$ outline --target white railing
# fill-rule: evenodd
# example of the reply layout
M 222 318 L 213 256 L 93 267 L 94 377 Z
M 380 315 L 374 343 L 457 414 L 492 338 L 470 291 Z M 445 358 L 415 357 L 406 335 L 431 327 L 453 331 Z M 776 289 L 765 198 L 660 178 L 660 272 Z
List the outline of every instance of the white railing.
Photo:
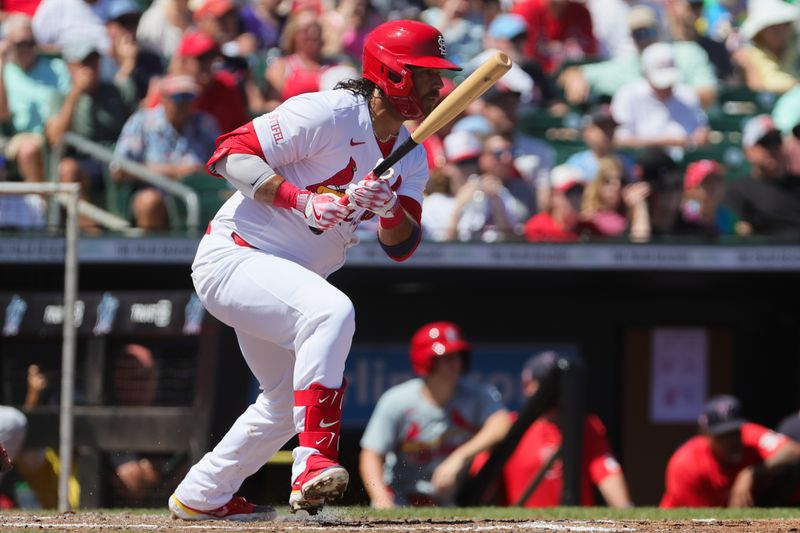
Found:
M 61 513 L 71 510 L 68 495 L 69 477 L 72 470 L 73 446 L 74 441 L 73 428 L 73 416 L 76 348 L 76 334 L 74 310 L 77 297 L 78 267 L 77 247 L 78 239 L 78 217 L 80 198 L 80 183 L 54 183 L 0 182 L 0 195 L 51 194 L 66 208 L 65 235 L 65 248 L 64 299 L 61 383 L 61 389 L 59 423 L 59 446 L 60 468 L 58 483 L 58 508 Z
M 134 161 L 115 157 L 113 151 L 105 146 L 87 139 L 72 132 L 66 132 L 63 137 L 61 145 L 52 149 L 52 168 L 56 169 L 65 145 L 71 146 L 97 160 L 106 164 L 113 162 L 122 170 L 129 174 L 162 190 L 181 199 L 186 204 L 186 228 L 193 232 L 199 229 L 200 219 L 200 203 L 198 194 L 191 188 L 160 174 L 154 172 L 144 165 Z

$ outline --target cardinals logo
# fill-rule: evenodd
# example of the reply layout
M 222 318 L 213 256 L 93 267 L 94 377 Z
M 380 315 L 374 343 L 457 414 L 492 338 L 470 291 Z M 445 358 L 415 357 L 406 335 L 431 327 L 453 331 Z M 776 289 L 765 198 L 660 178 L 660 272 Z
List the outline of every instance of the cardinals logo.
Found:
M 352 156 L 345 167 L 337 172 L 331 177 L 319 183 L 311 185 L 307 189 L 313 192 L 321 194 L 324 193 L 332 193 L 340 197 L 344 195 L 347 187 L 352 181 L 358 169 Z

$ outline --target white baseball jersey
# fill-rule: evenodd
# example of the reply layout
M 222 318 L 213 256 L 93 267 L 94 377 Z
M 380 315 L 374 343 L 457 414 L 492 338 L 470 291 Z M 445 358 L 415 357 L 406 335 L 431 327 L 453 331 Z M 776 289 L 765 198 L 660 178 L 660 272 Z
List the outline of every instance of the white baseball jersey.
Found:
M 299 95 L 289 99 L 272 112 L 256 118 L 253 125 L 266 160 L 273 169 L 295 186 L 315 192 L 332 192 L 343 194 L 349 183 L 359 181 L 369 173 L 383 155 L 376 141 L 366 100 L 344 89 Z M 312 233 L 301 215 L 294 210 L 266 205 L 236 192 L 217 213 L 214 224 L 224 224 L 256 248 L 295 262 L 324 277 L 341 267 L 345 260 L 346 248 L 359 243 L 354 231 L 365 212 L 361 209 L 334 228 L 318 236 Z M 409 197 L 421 205 L 424 188 L 428 178 L 427 160 L 424 148 L 418 146 L 394 166 L 392 185 L 398 195 Z M 408 138 L 409 132 L 402 126 L 395 146 L 399 145 Z

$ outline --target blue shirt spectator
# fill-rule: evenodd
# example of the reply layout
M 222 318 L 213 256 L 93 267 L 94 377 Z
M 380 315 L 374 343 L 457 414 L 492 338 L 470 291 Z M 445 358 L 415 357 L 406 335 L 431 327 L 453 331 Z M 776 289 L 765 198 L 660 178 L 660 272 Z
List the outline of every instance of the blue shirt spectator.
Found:
M 126 122 L 115 148 L 115 156 L 122 157 L 144 163 L 175 164 L 195 164 L 202 165 L 214 151 L 216 137 L 220 134 L 216 121 L 210 114 L 203 112 L 194 112 L 187 120 L 181 132 L 177 131 L 168 119 L 163 105 L 153 108 L 141 109 L 133 114 Z

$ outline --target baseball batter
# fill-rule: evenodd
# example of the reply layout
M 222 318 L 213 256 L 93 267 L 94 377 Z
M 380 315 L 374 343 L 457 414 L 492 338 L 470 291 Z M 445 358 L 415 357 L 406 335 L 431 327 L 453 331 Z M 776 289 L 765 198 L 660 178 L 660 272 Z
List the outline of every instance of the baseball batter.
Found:
M 463 338 L 459 327 L 451 322 L 434 322 L 421 327 L 412 338 L 410 354 L 413 370 L 418 377 L 387 390 L 378 401 L 361 441 L 360 472 L 373 507 L 389 508 L 399 505 L 452 505 L 458 483 L 467 472 L 473 457 L 502 440 L 511 425 L 510 417 L 494 387 L 468 380 L 463 377 L 471 347 Z
M 273 518 L 274 510 L 234 496 L 244 479 L 255 472 L 296 433 L 300 444 L 293 452 L 291 509 L 315 512 L 344 493 L 350 478 L 337 460 L 345 382 L 343 372 L 355 327 L 353 305 L 347 296 L 326 281 L 326 277 L 343 265 L 347 248 L 358 243 L 354 231 L 361 220 L 378 215 L 378 240 L 388 256 L 400 262 L 411 255 L 419 242 L 422 193 L 428 176 L 425 151 L 419 146 L 379 179 L 369 171 L 409 136 L 402 122 L 425 117 L 436 105 L 442 85 L 441 70 L 461 70 L 445 58 L 445 43 L 439 30 L 420 22 L 402 20 L 380 24 L 365 40 L 362 79 L 345 81 L 334 90 L 297 96 L 242 127 L 221 137 L 207 167 L 210 173 L 226 178 L 238 190 L 217 213 L 200 245 L 191 271 L 195 287 L 208 312 L 235 329 L 243 356 L 263 390 L 214 449 L 194 465 L 168 502 L 173 516 L 189 520 Z

